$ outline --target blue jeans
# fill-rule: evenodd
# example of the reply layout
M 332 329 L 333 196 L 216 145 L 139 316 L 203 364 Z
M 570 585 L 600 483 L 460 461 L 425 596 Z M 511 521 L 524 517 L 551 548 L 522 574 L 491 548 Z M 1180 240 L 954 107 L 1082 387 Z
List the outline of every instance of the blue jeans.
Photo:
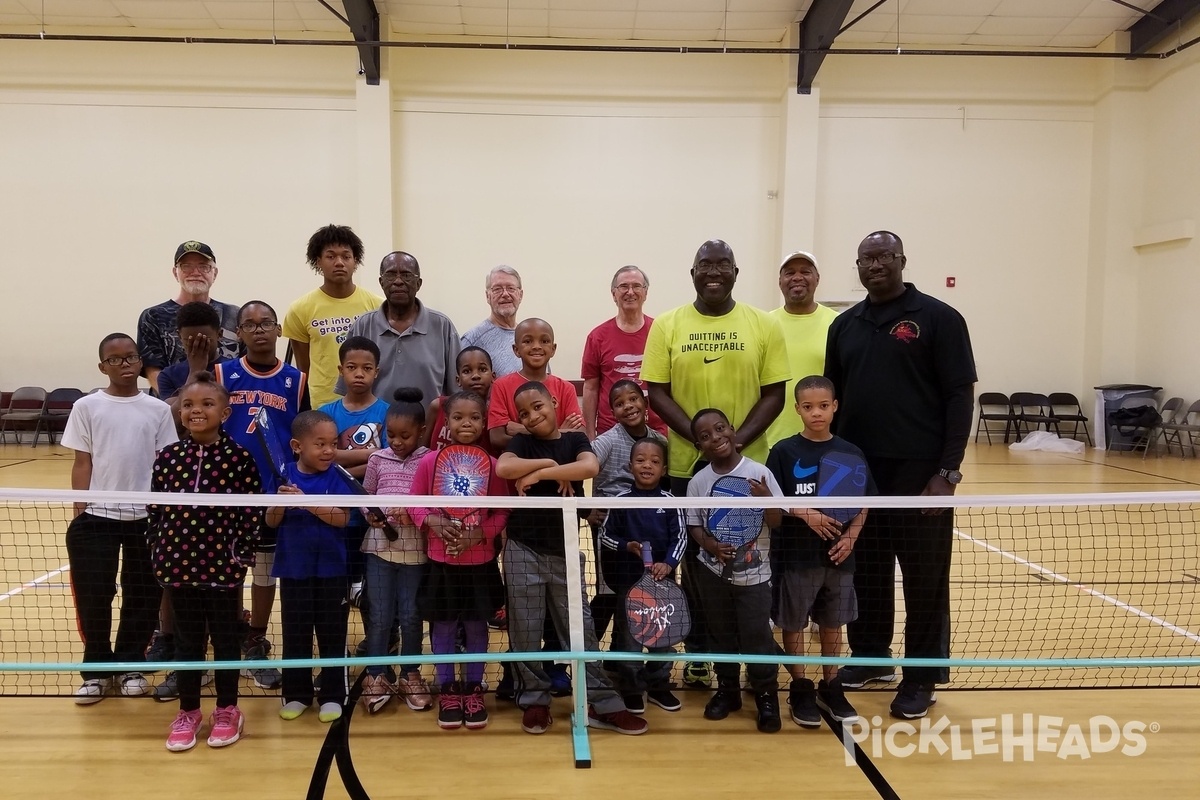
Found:
M 388 652 L 391 625 L 398 617 L 400 626 L 400 656 L 420 655 L 423 651 L 423 625 L 418 606 L 418 594 L 426 568 L 424 564 L 405 564 L 388 561 L 372 553 L 366 553 L 364 568 L 365 590 L 368 600 L 366 642 L 367 656 L 385 656 Z M 366 671 L 373 676 L 384 674 L 384 666 L 369 666 Z M 420 670 L 418 664 L 405 665 L 401 673 Z

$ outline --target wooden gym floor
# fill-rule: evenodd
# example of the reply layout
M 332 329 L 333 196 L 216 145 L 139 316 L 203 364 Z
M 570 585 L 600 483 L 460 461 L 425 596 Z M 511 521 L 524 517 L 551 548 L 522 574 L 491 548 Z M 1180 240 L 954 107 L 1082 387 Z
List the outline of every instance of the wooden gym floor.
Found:
M 1160 794 L 1189 795 L 1200 782 L 1197 671 L 1128 670 L 957 670 L 953 690 L 939 693 L 926 738 L 887 717 L 891 692 L 856 692 L 849 696 L 867 722 L 859 765 L 849 760 L 841 736 L 830 729 L 802 730 L 786 719 L 779 735 L 757 734 L 751 706 L 718 724 L 702 719 L 706 693 L 683 692 L 684 710 L 674 715 L 649 707 L 650 734 L 639 738 L 592 731 L 593 769 L 575 770 L 572 761 L 568 698 L 554 701 L 555 724 L 544 737 L 525 735 L 514 707 L 488 699 L 492 722 L 485 731 L 440 732 L 431 714 L 415 714 L 395 701 L 373 718 L 356 713 L 351 731 L 354 765 L 371 797 L 604 798 L 630 791 L 664 798 L 812 794 L 825 798 L 1124 797 Z M 956 517 L 954 654 L 965 657 L 1200 655 L 1196 506 L 1005 514 L 976 510 Z M 326 729 L 312 712 L 291 723 L 277 718 L 278 700 L 254 695 L 241 700 L 247 719 L 245 740 L 221 752 L 200 744 L 191 753 L 169 754 L 162 745 L 176 706 L 147 699 L 114 699 L 78 708 L 67 697 L 21 696 L 70 693 L 77 677 L 18 674 L 1 676 L 0 711 L 0 797 L 83 798 L 304 797 Z M 0 509 L 0 549 L 6 585 L 0 587 L 0 649 L 7 660 L 74 660 L 80 653 L 73 622 L 61 535 L 66 520 L 9 507 Z M 1200 492 L 1200 460 L 1085 451 L 1081 456 L 1011 452 L 999 444 L 970 446 L 960 495 L 1145 491 Z M 58 447 L 0 445 L 0 487 L 64 488 L 69 485 L 70 453 Z M 1065 688 L 1129 683 L 1177 687 L 1148 689 Z M 347 797 L 334 770 L 326 798 Z M 1027 740 L 1001 736 L 1004 715 Z

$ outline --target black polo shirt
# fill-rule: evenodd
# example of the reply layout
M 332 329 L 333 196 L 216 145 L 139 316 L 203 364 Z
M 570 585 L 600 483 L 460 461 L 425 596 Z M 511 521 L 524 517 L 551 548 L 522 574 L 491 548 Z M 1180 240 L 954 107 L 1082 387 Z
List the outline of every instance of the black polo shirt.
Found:
M 874 306 L 868 298 L 837 317 L 828 331 L 825 374 L 835 385 L 839 404 L 834 423 L 835 433 L 861 448 L 868 458 L 904 459 L 937 461 L 944 468 L 957 468 L 962 458 L 972 419 L 971 389 L 977 378 L 971 345 L 965 320 L 955 309 L 905 283 L 906 290 L 899 298 Z

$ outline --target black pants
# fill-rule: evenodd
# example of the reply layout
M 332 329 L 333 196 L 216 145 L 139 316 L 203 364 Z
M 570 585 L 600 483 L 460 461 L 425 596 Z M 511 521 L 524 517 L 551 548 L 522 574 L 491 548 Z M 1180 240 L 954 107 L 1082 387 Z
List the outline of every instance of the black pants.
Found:
M 175 624 L 176 661 L 199 661 L 205 659 L 207 639 L 211 637 L 214 661 L 235 661 L 241 659 L 241 587 L 225 588 L 182 586 L 166 588 L 174 610 Z M 200 709 L 201 671 L 191 670 L 179 670 L 177 676 L 181 711 L 190 711 Z M 239 684 L 239 671 L 235 669 L 216 670 L 215 677 L 218 707 L 237 705 Z
M 751 586 L 737 586 L 723 579 L 702 565 L 697 564 L 696 579 L 701 598 L 701 607 L 707 619 L 714 653 L 777 656 L 781 650 L 774 638 L 769 619 L 772 597 L 771 583 L 765 582 Z M 758 664 L 746 665 L 747 678 L 755 694 L 778 691 L 778 664 Z M 739 663 L 715 663 L 719 689 L 740 689 Z
M 146 538 L 147 524 L 145 519 L 122 521 L 95 516 L 85 512 L 71 522 L 65 535 L 78 628 L 84 644 L 83 661 L 89 663 L 142 662 L 158 622 L 158 612 L 162 591 L 154 577 Z M 119 565 L 122 597 L 115 648 L 111 642 L 112 606 L 116 594 Z M 114 671 L 102 669 L 82 671 L 84 680 L 111 678 Z
M 348 614 L 345 577 L 331 578 L 283 578 L 279 580 L 281 603 L 281 619 L 284 659 L 312 658 L 314 633 L 320 658 L 342 658 L 346 656 Z M 284 668 L 282 672 L 282 696 L 285 703 L 295 701 L 310 705 L 314 697 L 312 670 L 308 668 Z M 319 702 L 343 704 L 346 696 L 346 668 L 330 667 L 321 670 Z
M 906 614 L 904 634 L 906 656 L 912 658 L 948 658 L 950 635 L 950 602 L 949 583 L 953 542 L 953 514 L 950 508 L 937 515 L 923 515 L 920 509 L 871 509 L 856 548 L 856 567 L 854 582 L 859 608 L 858 619 L 846 626 L 852 656 L 890 658 L 895 624 L 894 570 L 898 561 L 901 571 Z M 936 462 L 889 459 L 874 459 L 869 464 L 880 495 L 918 496 L 938 467 Z M 948 683 L 949 668 L 913 668 L 904 669 L 905 677 L 923 683 Z

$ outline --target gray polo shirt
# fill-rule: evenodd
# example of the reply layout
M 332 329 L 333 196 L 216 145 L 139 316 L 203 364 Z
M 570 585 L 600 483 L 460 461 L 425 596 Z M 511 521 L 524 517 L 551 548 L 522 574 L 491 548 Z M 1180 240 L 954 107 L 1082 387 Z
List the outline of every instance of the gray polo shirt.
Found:
M 418 313 L 412 325 L 402 333 L 396 331 L 389 323 L 383 306 L 358 318 L 351 326 L 348 336 L 364 336 L 375 342 L 381 351 L 378 376 L 374 389 L 374 394 L 390 403 L 397 388 L 411 386 L 421 389 L 426 404 L 438 396 L 450 394 L 457 390 L 455 361 L 460 349 L 459 335 L 454 325 L 444 314 L 428 308 L 417 299 Z M 344 381 L 339 378 L 336 388 L 338 394 L 345 394 Z
M 498 327 L 489 317 L 462 335 L 462 347 L 477 346 L 488 352 L 492 362 L 494 376 L 498 378 L 520 370 L 522 363 L 513 350 L 515 330 Z

